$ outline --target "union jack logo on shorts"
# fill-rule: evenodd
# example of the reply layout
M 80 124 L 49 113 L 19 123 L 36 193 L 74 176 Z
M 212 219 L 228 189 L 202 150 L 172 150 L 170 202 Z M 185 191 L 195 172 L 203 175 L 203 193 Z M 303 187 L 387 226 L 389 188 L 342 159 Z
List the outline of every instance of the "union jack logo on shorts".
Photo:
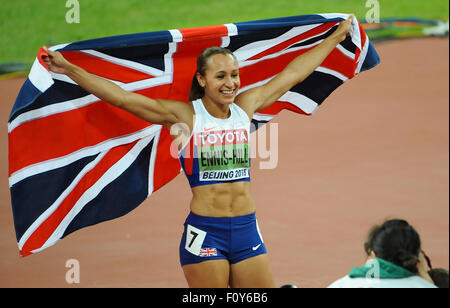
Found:
M 205 249 L 201 249 L 200 254 L 199 256 L 202 257 L 217 256 L 217 252 L 216 248 L 203 248 Z

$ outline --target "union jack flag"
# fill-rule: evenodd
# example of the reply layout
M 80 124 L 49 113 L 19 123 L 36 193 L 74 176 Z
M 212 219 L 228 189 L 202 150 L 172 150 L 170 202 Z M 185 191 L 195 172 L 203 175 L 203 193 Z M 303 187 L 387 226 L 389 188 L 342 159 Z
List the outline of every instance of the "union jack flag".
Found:
M 172 139 L 166 127 L 146 122 L 97 98 L 84 90 L 66 76 L 48 72 L 41 58 L 41 49 L 13 107 L 8 123 L 9 159 L 9 181 L 16 235 L 21 256 L 26 256 L 44 249 L 78 229 L 127 214 L 157 190 L 169 182 L 180 173 L 180 163 L 170 152 Z M 204 49 L 211 46 L 222 46 L 234 51 L 240 66 L 241 92 L 266 83 L 279 73 L 295 57 L 315 47 L 334 31 L 338 24 L 349 16 L 341 14 L 325 14 L 288 17 L 205 27 L 124 35 L 83 41 L 50 47 L 54 51 L 60 51 L 66 59 L 92 73 L 114 82 L 126 90 L 135 92 L 154 98 L 187 101 L 191 81 L 196 70 L 196 57 Z M 371 68 L 379 63 L 379 58 L 360 24 L 355 20 L 351 33 L 306 80 L 294 87 L 270 107 L 254 115 L 253 121 L 258 124 L 268 122 L 284 108 L 308 116 L 339 86 L 360 72 Z
M 203 247 L 200 251 L 200 255 L 198 256 L 202 257 L 217 256 L 217 252 L 216 248 L 204 248 L 203 250 Z

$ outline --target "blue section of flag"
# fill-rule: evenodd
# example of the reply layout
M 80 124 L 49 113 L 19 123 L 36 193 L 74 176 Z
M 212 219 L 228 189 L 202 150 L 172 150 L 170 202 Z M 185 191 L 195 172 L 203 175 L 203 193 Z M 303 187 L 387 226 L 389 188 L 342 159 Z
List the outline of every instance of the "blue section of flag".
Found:
M 84 207 L 72 221 L 64 233 L 63 237 L 81 228 L 101 222 L 123 216 L 132 210 L 144 201 L 148 195 L 148 178 L 149 162 L 154 144 L 152 140 L 141 152 L 134 162 L 115 180 L 108 185 L 91 201 Z
M 29 177 L 13 185 L 10 189 L 17 240 L 18 242 L 28 228 L 57 200 L 70 185 L 82 170 L 99 155 L 93 155 L 81 159 L 63 167 L 54 169 Z M 26 209 L 23 205 L 27 205 Z

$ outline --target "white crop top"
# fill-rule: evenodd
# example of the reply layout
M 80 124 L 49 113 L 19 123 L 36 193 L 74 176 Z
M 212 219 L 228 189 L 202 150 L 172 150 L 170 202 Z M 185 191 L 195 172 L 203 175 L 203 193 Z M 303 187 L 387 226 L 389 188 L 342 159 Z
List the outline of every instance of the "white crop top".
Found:
M 231 114 L 229 118 L 225 119 L 216 118 L 210 115 L 204 106 L 202 100 L 200 99 L 192 102 L 194 107 L 195 117 L 193 129 L 190 139 L 179 152 L 179 158 L 183 169 L 190 183 L 191 187 L 228 182 L 245 181 L 250 181 L 250 176 L 249 172 L 250 166 L 250 121 L 248 115 L 244 110 L 234 103 L 230 105 Z

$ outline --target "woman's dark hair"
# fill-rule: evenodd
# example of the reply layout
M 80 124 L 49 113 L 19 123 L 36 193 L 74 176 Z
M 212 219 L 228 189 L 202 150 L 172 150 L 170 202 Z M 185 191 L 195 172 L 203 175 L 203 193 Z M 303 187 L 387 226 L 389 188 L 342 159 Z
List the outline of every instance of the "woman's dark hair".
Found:
M 370 232 L 364 245 L 366 253 L 369 254 L 373 251 L 377 257 L 393 263 L 406 269 L 413 273 L 418 273 L 417 264 L 419 261 L 419 256 L 421 249 L 421 241 L 418 233 L 407 221 L 399 219 L 385 221 L 382 225 L 373 227 Z
M 197 59 L 197 70 L 193 78 L 189 95 L 189 101 L 193 101 L 200 98 L 204 97 L 204 88 L 199 85 L 196 75 L 198 71 L 204 77 L 207 66 L 208 59 L 213 56 L 219 54 L 227 55 L 227 54 L 231 55 L 236 59 L 235 55 L 228 49 L 220 47 L 211 47 L 202 51 L 199 55 Z
M 436 286 L 439 288 L 449 288 L 449 272 L 447 269 L 441 268 L 434 268 L 436 269 L 429 270 L 428 273 Z

